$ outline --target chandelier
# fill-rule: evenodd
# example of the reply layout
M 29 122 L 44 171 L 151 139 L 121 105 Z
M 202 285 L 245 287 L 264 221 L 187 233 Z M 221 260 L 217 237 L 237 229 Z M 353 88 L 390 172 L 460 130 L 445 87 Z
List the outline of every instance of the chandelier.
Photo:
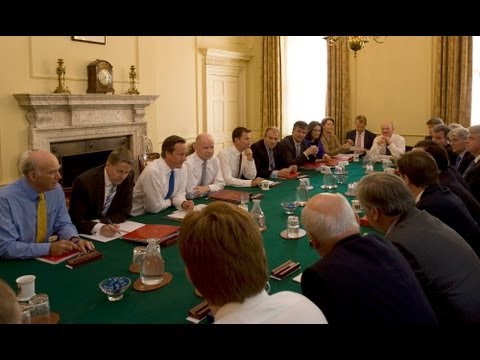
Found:
M 383 44 L 388 36 L 328 36 L 323 38 L 328 42 L 331 47 L 337 44 L 342 44 L 346 41 L 348 46 L 354 53 L 354 57 L 356 60 L 357 51 L 361 50 L 364 46 L 367 43 L 371 40 L 379 44 Z

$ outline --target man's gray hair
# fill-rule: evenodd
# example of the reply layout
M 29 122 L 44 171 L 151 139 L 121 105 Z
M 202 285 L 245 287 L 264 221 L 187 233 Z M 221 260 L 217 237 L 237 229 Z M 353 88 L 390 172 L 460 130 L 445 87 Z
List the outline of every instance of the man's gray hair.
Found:
M 458 137 L 463 140 L 467 140 L 466 139 L 468 135 L 468 130 L 462 127 L 458 127 L 458 128 L 452 128 L 448 134 L 448 138 L 450 139 L 454 137 Z
M 37 149 L 33 150 L 29 149 L 24 151 L 18 156 L 17 161 L 17 169 L 19 176 L 26 175 L 31 172 L 35 170 L 35 165 L 33 161 L 31 160 L 30 156 L 33 152 L 37 150 Z
M 468 133 L 476 134 L 480 134 L 480 125 L 472 125 L 474 126 L 470 126 L 468 130 L 470 132 Z
M 387 173 L 372 173 L 362 178 L 357 187 L 357 196 L 363 207 L 379 209 L 382 213 L 388 216 L 397 216 L 405 213 L 415 207 L 415 200 L 411 192 L 399 176 Z
M 359 226 L 354 213 L 350 205 L 343 195 L 335 194 L 327 194 L 319 194 L 315 196 L 334 196 L 339 198 L 339 204 L 338 211 L 334 212 L 328 209 L 320 211 L 307 206 L 302 212 L 302 222 L 305 228 L 317 238 L 320 239 L 333 239 L 349 231 L 359 231 Z

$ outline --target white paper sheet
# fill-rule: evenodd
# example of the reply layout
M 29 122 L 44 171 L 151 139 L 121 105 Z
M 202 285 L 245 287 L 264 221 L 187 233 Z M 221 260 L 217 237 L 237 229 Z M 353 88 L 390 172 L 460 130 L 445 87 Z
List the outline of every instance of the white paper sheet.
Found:
M 101 235 L 83 234 L 78 234 L 82 237 L 101 242 L 108 242 L 119 238 L 125 234 L 126 234 L 135 230 L 145 225 L 145 224 L 137 222 L 127 220 L 127 221 L 118 224 L 119 226 L 119 233 L 111 237 L 106 237 Z

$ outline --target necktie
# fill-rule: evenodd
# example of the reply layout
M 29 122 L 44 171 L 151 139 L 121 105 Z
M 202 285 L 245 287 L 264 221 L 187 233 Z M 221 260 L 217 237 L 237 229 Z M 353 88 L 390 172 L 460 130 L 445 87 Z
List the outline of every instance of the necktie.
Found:
M 355 144 L 355 147 L 358 148 L 363 148 L 362 143 L 361 134 L 362 133 L 358 132 L 357 133 Z
M 239 157 L 239 162 L 238 173 L 237 178 L 241 178 L 242 174 L 242 152 Z
M 116 185 L 111 184 L 113 185 L 110 186 L 110 190 L 105 201 L 105 203 L 102 212 L 102 216 L 105 216 L 110 206 L 114 196 L 116 192 Z
M 201 179 L 199 185 L 201 186 L 205 185 L 206 181 L 207 169 L 207 163 L 206 159 L 203 163 L 202 168 Z
M 169 181 L 169 186 L 168 191 L 165 197 L 165 199 L 169 199 L 172 195 L 174 190 L 175 184 L 174 170 L 172 170 L 170 174 Z
M 389 148 L 388 147 L 387 145 L 385 152 L 386 150 L 386 155 L 391 155 L 391 152 Z
M 273 154 L 273 150 L 270 148 L 267 149 L 269 161 L 269 171 L 273 171 L 275 168 L 275 163 Z
M 46 203 L 43 191 L 42 193 L 39 193 L 37 207 L 37 225 L 36 242 L 44 242 L 46 237 L 47 231 L 47 216 Z
M 457 156 L 455 164 L 455 166 L 458 170 L 461 161 L 462 159 L 462 157 L 458 156 Z
M 299 157 L 301 152 L 300 143 L 296 143 L 295 145 L 296 151 L 296 157 Z

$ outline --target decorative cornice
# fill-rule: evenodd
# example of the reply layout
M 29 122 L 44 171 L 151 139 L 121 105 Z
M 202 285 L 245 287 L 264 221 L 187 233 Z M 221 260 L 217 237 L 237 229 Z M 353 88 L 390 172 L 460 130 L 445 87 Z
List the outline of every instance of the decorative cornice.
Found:
M 251 60 L 253 56 L 249 54 L 238 52 L 217 49 L 207 48 L 200 48 L 199 50 L 204 57 L 204 61 L 206 65 L 226 67 L 241 66 L 245 66 L 247 62 Z

